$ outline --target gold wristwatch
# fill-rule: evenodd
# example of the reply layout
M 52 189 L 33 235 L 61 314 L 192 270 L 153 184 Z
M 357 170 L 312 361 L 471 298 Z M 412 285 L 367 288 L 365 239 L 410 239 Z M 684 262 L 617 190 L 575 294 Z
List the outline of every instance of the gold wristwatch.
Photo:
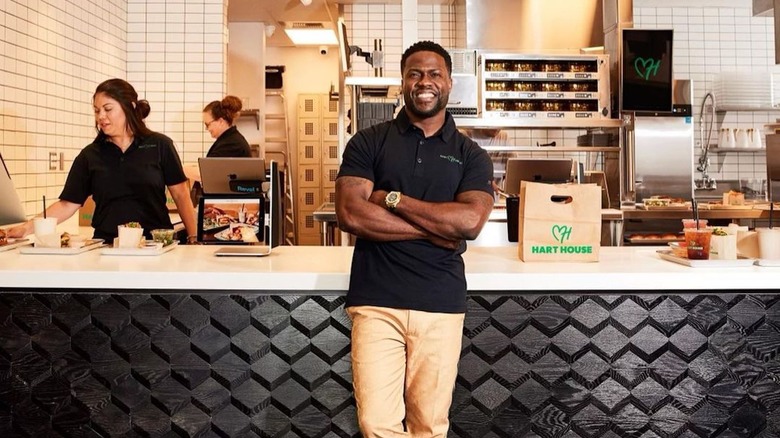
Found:
M 399 203 L 401 199 L 401 192 L 395 191 L 391 191 L 386 195 L 385 200 L 386 208 L 391 211 L 395 209 Z

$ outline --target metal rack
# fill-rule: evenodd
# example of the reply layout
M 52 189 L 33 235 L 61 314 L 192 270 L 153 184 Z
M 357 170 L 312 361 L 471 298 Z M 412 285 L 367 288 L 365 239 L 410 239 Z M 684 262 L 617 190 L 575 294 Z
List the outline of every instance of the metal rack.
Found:
M 275 155 L 282 157 L 276 161 L 282 162 L 283 182 L 283 207 L 284 214 L 282 230 L 284 245 L 296 245 L 295 199 L 289 160 L 289 125 L 287 113 L 287 106 L 283 89 L 267 89 L 265 93 L 266 101 L 264 122 L 265 126 L 265 155 L 268 160 Z M 275 112 L 269 112 L 270 107 Z M 268 133 L 272 131 L 275 135 Z

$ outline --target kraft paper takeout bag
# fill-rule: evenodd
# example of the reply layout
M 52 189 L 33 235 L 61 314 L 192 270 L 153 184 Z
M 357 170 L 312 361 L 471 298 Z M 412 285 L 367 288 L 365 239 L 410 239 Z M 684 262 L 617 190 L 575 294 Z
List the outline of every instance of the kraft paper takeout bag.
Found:
M 596 184 L 547 184 L 522 181 L 520 192 L 520 211 L 518 223 L 518 250 L 519 258 L 524 261 L 561 261 L 594 262 L 599 259 L 601 224 L 601 190 Z

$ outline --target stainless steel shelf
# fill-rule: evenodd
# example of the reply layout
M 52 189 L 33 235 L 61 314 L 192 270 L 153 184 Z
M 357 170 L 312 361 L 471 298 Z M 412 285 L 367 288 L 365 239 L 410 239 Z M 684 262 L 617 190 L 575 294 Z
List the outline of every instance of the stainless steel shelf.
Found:
M 780 108 L 776 107 L 768 106 L 760 106 L 738 105 L 719 105 L 715 107 L 715 111 L 720 113 L 724 112 L 733 111 L 756 112 L 776 112 L 780 110 Z
M 726 148 L 712 147 L 712 145 L 709 149 L 710 153 L 718 154 L 723 153 L 754 153 L 765 152 L 767 148 Z
M 584 129 L 591 128 L 620 128 L 622 125 L 622 119 L 555 119 L 551 120 L 529 119 L 521 119 L 515 118 L 511 119 L 497 118 L 476 118 L 456 117 L 455 122 L 458 127 L 489 128 L 576 128 Z
M 482 146 L 482 149 L 487 151 L 508 152 L 542 152 L 546 153 L 563 152 L 619 152 L 621 147 L 615 146 L 572 146 L 568 147 L 564 146 L 547 147 L 541 146 Z

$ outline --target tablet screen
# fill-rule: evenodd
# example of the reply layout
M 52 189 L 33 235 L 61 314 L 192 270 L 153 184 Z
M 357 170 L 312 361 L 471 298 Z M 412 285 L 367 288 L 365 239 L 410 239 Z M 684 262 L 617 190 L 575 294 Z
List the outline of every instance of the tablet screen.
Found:
M 264 242 L 264 219 L 263 198 L 259 196 L 206 196 L 201 198 L 198 212 L 198 241 L 207 244 L 258 244 Z

